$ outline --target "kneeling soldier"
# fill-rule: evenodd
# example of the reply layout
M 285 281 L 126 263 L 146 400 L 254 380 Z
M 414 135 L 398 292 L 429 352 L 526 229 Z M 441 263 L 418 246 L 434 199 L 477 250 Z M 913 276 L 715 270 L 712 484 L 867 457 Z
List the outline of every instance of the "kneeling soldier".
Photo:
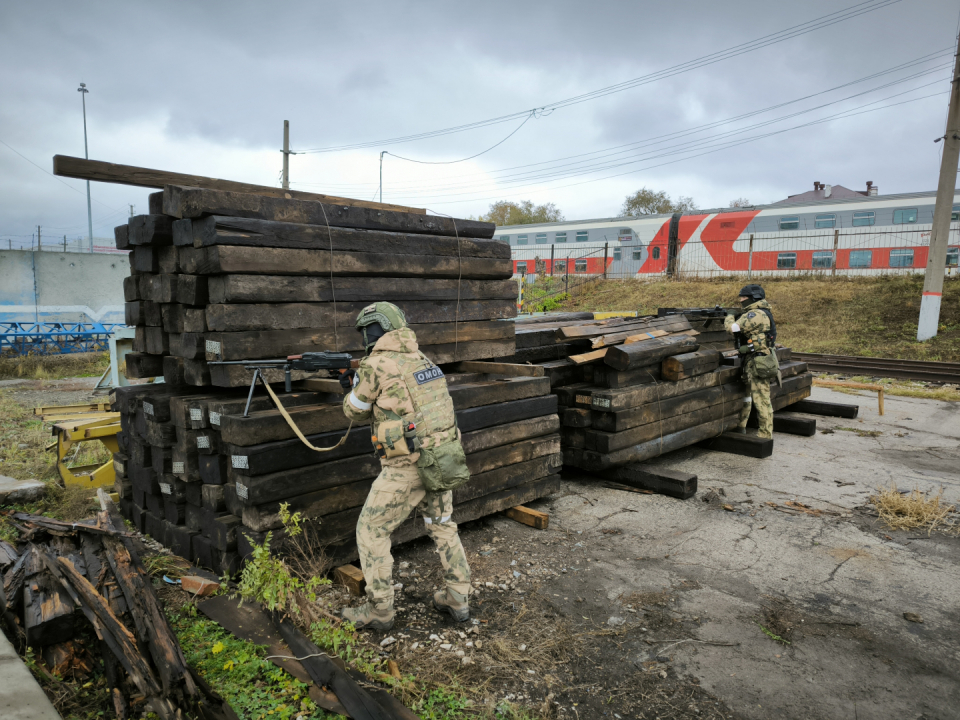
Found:
M 343 617 L 359 628 L 390 629 L 394 622 L 391 534 L 417 507 L 440 554 L 446 587 L 433 596 L 434 607 L 462 622 L 469 618 L 470 570 L 453 519 L 452 489 L 469 478 L 451 398 L 442 371 L 420 352 L 414 332 L 408 326 L 403 312 L 393 304 L 380 301 L 363 309 L 355 325 L 362 334 L 367 357 L 361 360 L 358 370 L 341 374 L 341 384 L 349 391 L 342 408 L 349 419 L 363 422 L 371 418 L 374 447 L 383 467 L 370 491 L 359 518 L 356 537 L 361 564 L 366 581 L 367 603 L 357 608 L 344 609 Z

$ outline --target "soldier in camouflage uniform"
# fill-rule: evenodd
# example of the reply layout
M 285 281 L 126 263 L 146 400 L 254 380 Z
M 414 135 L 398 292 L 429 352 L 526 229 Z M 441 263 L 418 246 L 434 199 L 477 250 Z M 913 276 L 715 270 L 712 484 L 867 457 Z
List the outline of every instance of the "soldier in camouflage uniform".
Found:
M 381 458 L 382 471 L 374 482 L 361 513 L 356 534 L 359 555 L 366 582 L 367 602 L 360 607 L 343 610 L 343 617 L 359 628 L 390 629 L 394 623 L 391 534 L 416 508 L 423 517 L 427 531 L 436 544 L 445 573 L 445 589 L 434 594 L 434 607 L 462 622 L 469 618 L 470 571 L 453 516 L 452 492 L 427 493 L 418 474 L 419 449 L 460 441 L 453 406 L 442 371 L 419 351 L 415 334 L 407 325 L 403 312 L 391 303 L 378 302 L 362 310 L 356 325 L 363 335 L 367 354 L 354 374 L 351 370 L 341 376 L 341 384 L 349 391 L 343 403 L 344 413 L 353 421 L 371 421 L 375 447 Z M 402 428 L 409 431 L 411 420 L 416 426 L 416 438 L 391 435 L 391 422 L 402 420 Z
M 756 407 L 759 424 L 758 436 L 764 438 L 772 438 L 773 430 L 773 412 L 770 395 L 770 380 L 762 380 L 757 377 L 755 364 L 757 355 L 768 355 L 775 350 L 770 339 L 770 333 L 775 331 L 769 304 L 765 299 L 765 293 L 760 285 L 746 285 L 741 291 L 739 299 L 744 312 L 737 318 L 729 313 L 726 317 L 724 324 L 726 331 L 732 334 L 740 334 L 742 346 L 752 342 L 754 352 L 745 358 L 744 363 L 743 379 L 748 388 L 749 394 L 740 413 L 739 432 L 745 432 L 752 407 Z

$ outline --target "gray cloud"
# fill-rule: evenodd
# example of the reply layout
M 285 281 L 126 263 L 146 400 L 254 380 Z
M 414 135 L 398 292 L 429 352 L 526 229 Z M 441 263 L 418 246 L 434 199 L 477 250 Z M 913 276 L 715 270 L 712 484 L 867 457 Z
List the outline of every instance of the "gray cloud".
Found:
M 355 3 L 288 2 L 280 5 L 257 2 L 132 4 L 113 1 L 85 4 L 43 1 L 5 5 L 0 15 L 0 138 L 46 169 L 55 153 L 82 155 L 82 130 L 77 82 L 87 82 L 91 157 L 276 185 L 283 119 L 290 119 L 295 150 L 400 136 L 512 113 L 656 71 L 837 10 L 835 3 L 706 2 L 648 3 L 599 2 Z M 814 179 L 858 188 L 871 179 L 885 192 L 934 189 L 939 160 L 932 139 L 943 133 L 945 96 L 797 130 L 681 162 L 665 157 L 572 178 L 495 186 L 481 174 L 642 140 L 769 106 L 864 76 L 955 43 L 957 7 L 944 0 L 902 3 L 765 49 L 532 120 L 501 147 L 467 164 L 429 168 L 387 158 L 384 197 L 461 215 L 482 213 L 493 198 L 557 202 L 568 218 L 614 215 L 626 194 L 643 185 L 694 197 L 701 206 L 716 206 L 742 194 L 759 203 L 806 190 Z M 53 234 L 83 235 L 87 221 L 82 182 L 65 180 L 71 190 L 0 145 L 0 238 L 29 235 L 41 223 Z M 344 154 L 296 156 L 292 162 L 294 180 L 300 188 L 370 198 L 376 190 L 379 147 Z M 422 160 L 449 160 L 474 154 L 500 140 L 519 123 L 512 123 L 384 149 Z M 108 236 L 131 202 L 145 210 L 146 190 L 93 184 L 95 235 Z M 770 127 L 787 127 L 949 75 L 946 71 Z M 947 90 L 947 81 L 901 99 Z

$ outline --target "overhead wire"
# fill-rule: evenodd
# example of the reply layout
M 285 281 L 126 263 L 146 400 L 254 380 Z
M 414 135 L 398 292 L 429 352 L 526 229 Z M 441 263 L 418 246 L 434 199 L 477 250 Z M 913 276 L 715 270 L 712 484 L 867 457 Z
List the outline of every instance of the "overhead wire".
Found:
M 639 146 L 658 144 L 749 118 L 826 94 L 935 60 L 952 53 L 948 47 L 848 82 L 820 91 L 727 118 L 644 139 L 584 153 L 579 153 L 549 160 L 506 167 L 497 170 L 459 175 L 454 181 L 477 177 L 492 179 L 501 179 L 496 176 L 509 171 L 555 164 L 564 160 L 595 157 L 629 151 Z M 823 105 L 779 118 L 782 119 L 840 102 L 904 82 L 941 69 L 938 65 L 933 68 Z M 302 187 L 321 186 L 332 188 L 355 189 L 369 188 L 371 183 L 347 184 L 309 183 L 297 182 Z M 437 180 L 424 183 L 400 183 L 393 188 L 410 191 L 433 189 Z M 444 181 L 443 188 L 450 189 L 450 181 Z
M 488 119 L 445 128 L 386 139 L 303 150 L 297 152 L 307 154 L 326 153 L 404 143 L 468 131 L 521 118 L 531 113 L 549 114 L 556 110 L 628 90 L 764 48 L 901 2 L 901 0 L 866 0 L 854 5 L 749 41 L 642 76 L 533 108 Z

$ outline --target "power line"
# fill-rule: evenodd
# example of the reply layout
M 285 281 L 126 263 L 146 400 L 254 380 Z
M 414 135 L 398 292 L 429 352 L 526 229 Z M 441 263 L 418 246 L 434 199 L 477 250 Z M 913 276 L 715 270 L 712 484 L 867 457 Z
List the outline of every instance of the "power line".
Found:
M 649 151 L 641 153 L 639 158 L 634 160 L 614 159 L 615 156 L 635 152 L 644 145 L 661 145 L 669 140 L 677 140 L 681 137 L 695 134 L 703 129 L 711 129 L 734 120 L 752 116 L 798 102 L 792 101 L 779 104 L 725 121 L 717 121 L 687 130 L 671 133 L 605 150 L 571 156 L 557 160 L 518 166 L 488 173 L 480 173 L 485 177 L 511 170 L 550 164 L 555 167 L 494 177 L 492 181 L 508 185 L 553 179 L 560 179 L 621 166 L 627 162 L 642 162 L 652 158 L 695 149 L 699 144 L 714 143 L 726 137 L 740 134 L 818 110 L 893 86 L 943 69 L 938 66 L 842 98 L 743 127 L 729 130 L 711 136 L 662 147 L 652 157 Z M 806 96 L 798 100 L 807 99 L 917 64 L 918 60 L 913 60 L 885 71 L 823 91 Z M 429 191 L 439 186 L 432 184 L 403 186 L 409 193 L 402 197 L 417 197 L 409 192 Z M 473 182 L 448 182 L 443 183 L 444 190 L 464 189 L 469 191 Z M 556 165 L 560 160 L 599 155 L 604 155 L 561 165 Z M 921 85 L 899 94 L 912 92 L 929 85 Z M 872 104 L 890 99 L 900 94 L 867 103 Z M 931 56 L 925 56 L 919 60 L 928 61 Z M 461 176 L 463 180 L 476 175 Z
M 300 153 L 325 153 L 403 143 L 462 132 L 521 118 L 531 113 L 550 114 L 555 110 L 620 92 L 703 67 L 797 37 L 901 2 L 901 0 L 867 0 L 852 6 L 776 32 L 643 76 L 534 108 L 489 119 L 441 129 L 387 139 L 305 150 Z
M 505 137 L 494 145 L 479 153 L 459 160 L 447 161 L 424 161 L 411 159 L 394 154 L 387 151 L 382 151 L 387 155 L 403 160 L 420 164 L 439 165 L 445 165 L 458 163 L 467 161 L 483 155 L 499 146 L 519 131 L 526 123 L 531 118 L 536 116 L 535 111 L 531 111 L 520 124 L 520 125 Z

